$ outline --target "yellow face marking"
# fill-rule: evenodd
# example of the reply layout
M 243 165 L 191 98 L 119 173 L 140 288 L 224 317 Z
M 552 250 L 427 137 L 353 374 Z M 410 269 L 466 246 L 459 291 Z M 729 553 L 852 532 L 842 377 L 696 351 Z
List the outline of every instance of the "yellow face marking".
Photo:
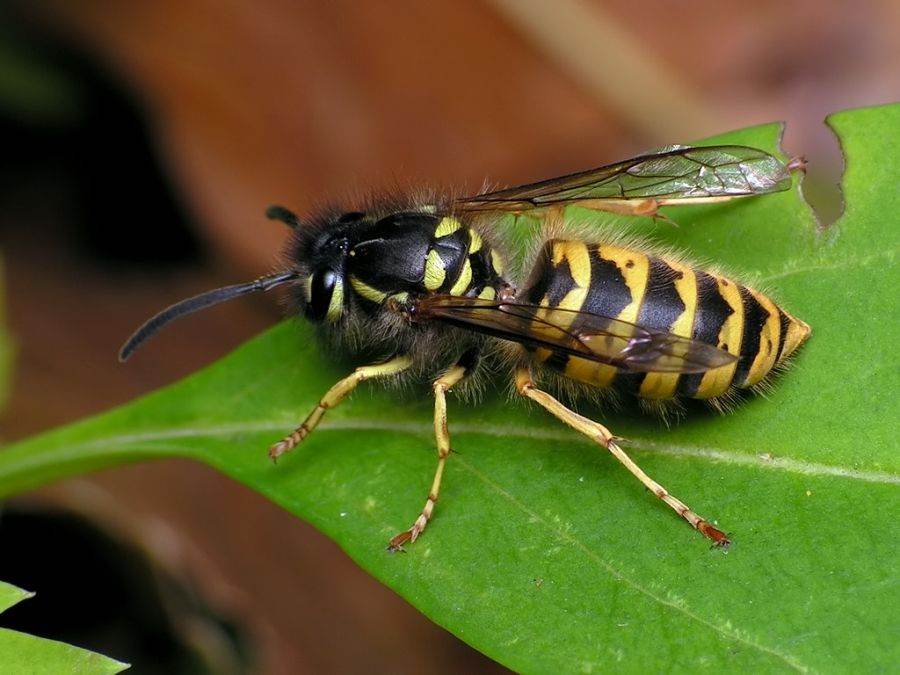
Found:
M 478 298 L 486 300 L 494 300 L 496 297 L 496 292 L 494 288 L 490 286 L 487 286 L 479 293 Z
M 718 338 L 718 347 L 727 351 L 732 355 L 739 356 L 742 339 L 744 318 L 742 301 L 737 283 L 720 276 L 717 280 L 719 293 L 729 305 L 733 311 L 721 328 Z M 732 382 L 737 362 L 711 370 L 704 374 L 696 393 L 696 398 L 710 398 L 722 395 L 726 392 Z
M 314 274 L 310 274 L 307 278 L 304 290 L 305 299 L 308 304 L 312 302 L 312 288 L 313 278 Z
M 354 276 L 350 276 L 350 283 L 355 292 L 361 296 L 375 303 L 380 304 L 387 298 L 387 294 L 366 284 L 366 283 Z
M 681 278 L 675 280 L 674 285 L 685 307 L 682 313 L 672 325 L 671 332 L 684 337 L 691 338 L 697 305 L 697 287 L 696 276 L 693 269 L 666 259 L 666 264 L 673 269 L 682 274 Z M 679 374 L 669 373 L 658 373 L 650 372 L 645 376 L 640 389 L 640 396 L 650 399 L 664 399 L 671 398 L 675 395 L 679 378 Z
M 769 316 L 760 333 L 758 352 L 752 363 L 746 379 L 745 385 L 753 385 L 760 381 L 767 375 L 774 365 L 780 336 L 780 323 L 778 309 L 772 300 L 760 292 L 748 288 L 748 290 L 759 303 L 769 312 Z
M 446 272 L 443 261 L 435 249 L 431 249 L 426 258 L 424 273 L 424 284 L 427 290 L 433 291 L 439 288 L 444 282 L 446 276 Z
M 435 237 L 439 238 L 450 235 L 458 230 L 462 227 L 461 223 L 456 219 L 448 216 L 443 218 L 438 224 L 435 230 Z
M 473 229 L 469 229 L 470 243 L 468 249 L 468 254 L 473 254 L 479 251 L 483 245 L 483 241 L 481 237 L 477 231 Z
M 450 295 L 457 296 L 461 296 L 467 291 L 472 279 L 472 268 L 468 257 L 466 257 L 460 274 L 457 280 L 450 289 Z
M 504 262 L 501 255 L 493 248 L 491 251 L 491 264 L 494 270 L 498 276 L 502 276 L 504 271 Z
M 344 297 L 343 288 L 343 283 L 341 279 L 337 279 L 334 286 L 326 315 L 326 319 L 331 322 L 336 322 L 341 316 L 343 309 L 343 301 Z

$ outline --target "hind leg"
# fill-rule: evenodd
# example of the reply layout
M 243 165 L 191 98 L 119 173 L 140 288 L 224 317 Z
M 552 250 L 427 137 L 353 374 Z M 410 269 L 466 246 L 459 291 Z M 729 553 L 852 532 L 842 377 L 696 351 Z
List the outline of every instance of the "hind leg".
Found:
M 707 521 L 699 516 L 684 503 L 672 495 L 662 486 L 646 474 L 617 444 L 616 439 L 605 426 L 580 415 L 566 407 L 551 395 L 537 388 L 532 379 L 530 369 L 526 366 L 519 366 L 516 371 L 516 387 L 519 394 L 537 403 L 566 424 L 590 438 L 605 448 L 654 494 L 700 532 L 711 540 L 718 546 L 726 547 L 731 543 L 726 535 Z

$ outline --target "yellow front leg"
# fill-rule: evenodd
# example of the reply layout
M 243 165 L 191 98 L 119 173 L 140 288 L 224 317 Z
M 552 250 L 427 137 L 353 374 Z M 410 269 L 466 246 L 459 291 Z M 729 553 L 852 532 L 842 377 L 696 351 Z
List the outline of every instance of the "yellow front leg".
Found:
M 383 363 L 359 367 L 347 377 L 336 383 L 325 395 L 300 426 L 295 429 L 292 433 L 270 447 L 269 454 L 271 459 L 276 460 L 281 455 L 291 450 L 306 438 L 315 428 L 327 410 L 336 406 L 342 401 L 363 381 L 374 378 L 391 376 L 400 373 L 411 366 L 413 360 L 407 355 L 401 355 Z
M 438 454 L 438 462 L 432 485 L 423 510 L 410 529 L 398 534 L 390 540 L 388 548 L 392 551 L 400 550 L 405 543 L 415 541 L 425 528 L 432 515 L 438 496 L 446 460 L 451 451 L 447 420 L 446 399 L 445 395 L 447 391 L 462 380 L 466 374 L 466 367 L 458 364 L 451 368 L 433 383 L 433 387 L 435 399 L 434 414 L 434 429 Z

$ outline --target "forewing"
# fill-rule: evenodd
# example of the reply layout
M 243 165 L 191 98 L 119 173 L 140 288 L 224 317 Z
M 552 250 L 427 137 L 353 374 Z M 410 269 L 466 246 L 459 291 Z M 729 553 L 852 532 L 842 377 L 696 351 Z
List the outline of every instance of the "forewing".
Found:
M 550 308 L 514 302 L 502 302 L 435 294 L 419 300 L 415 307 L 417 320 L 436 320 L 537 348 L 541 347 L 602 363 L 630 372 L 699 373 L 734 363 L 736 357 L 713 346 L 663 331 L 659 331 L 616 319 L 586 312 Z
M 454 204 L 458 210 L 507 210 L 518 211 L 590 200 L 655 199 L 676 201 L 698 199 L 739 197 L 786 190 L 791 186 L 790 170 L 777 158 L 761 150 L 745 146 L 724 145 L 702 147 L 672 146 L 659 151 L 591 170 L 520 186 L 460 199 Z

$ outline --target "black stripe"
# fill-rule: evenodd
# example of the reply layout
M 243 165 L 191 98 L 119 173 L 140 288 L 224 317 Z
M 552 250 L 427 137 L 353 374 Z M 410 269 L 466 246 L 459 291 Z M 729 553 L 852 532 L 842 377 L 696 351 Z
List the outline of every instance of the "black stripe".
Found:
M 471 294 L 475 295 L 481 292 L 485 286 L 492 285 L 496 280 L 496 274 L 491 264 L 491 249 L 487 244 L 483 244 L 480 250 L 469 256 L 470 263 L 472 270 L 472 281 L 470 285 Z
M 424 290 L 422 283 L 425 261 L 437 221 L 434 216 L 426 215 L 395 214 L 378 222 L 365 232 L 365 237 L 353 246 L 353 256 L 348 259 L 348 272 L 370 286 L 389 293 Z
M 548 359 L 542 363 L 543 365 L 556 371 L 562 373 L 564 373 L 570 357 L 566 354 L 562 352 L 558 352 L 554 351 Z
M 716 279 L 707 273 L 700 271 L 696 271 L 698 296 L 692 335 L 692 339 L 712 345 L 718 346 L 718 337 L 724 324 L 734 311 L 719 291 Z M 680 379 L 677 393 L 690 397 L 695 395 L 702 379 L 703 373 L 683 375 Z
M 544 247 L 541 253 L 524 296 L 529 303 L 538 305 L 546 296 L 551 307 L 556 307 L 569 292 L 576 287 L 567 259 L 563 260 L 559 265 L 554 265 L 552 258 L 552 242 L 548 242 Z
M 787 332 L 790 325 L 790 317 L 778 307 L 780 329 L 779 340 L 775 362 L 777 363 L 781 358 L 786 339 Z
M 683 277 L 682 273 L 673 269 L 663 259 L 652 257 L 649 260 L 647 285 L 636 322 L 638 325 L 659 330 L 670 331 L 673 325 L 685 310 L 685 305 L 675 286 L 675 282 Z M 634 373 L 618 372 L 613 385 L 622 390 L 637 393 L 648 373 Z
M 626 306 L 632 302 L 632 295 L 618 266 L 614 261 L 604 259 L 596 247 L 589 247 L 589 254 L 591 265 L 591 276 L 587 294 L 581 310 L 612 318 L 616 318 Z
M 745 385 L 752 364 L 760 350 L 761 334 L 766 322 L 770 315 L 767 309 L 761 305 L 745 286 L 739 286 L 738 289 L 741 297 L 744 313 L 743 332 L 739 359 L 735 371 L 732 381 L 738 387 Z

